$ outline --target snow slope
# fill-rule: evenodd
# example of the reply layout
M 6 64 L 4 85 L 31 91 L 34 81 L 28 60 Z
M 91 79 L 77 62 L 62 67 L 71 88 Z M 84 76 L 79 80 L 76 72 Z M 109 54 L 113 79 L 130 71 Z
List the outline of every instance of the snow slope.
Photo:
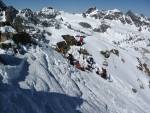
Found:
M 1 104 L 2 108 L 1 111 L 6 113 L 11 111 L 12 113 L 19 112 L 32 112 L 45 113 L 49 112 L 60 113 L 65 113 L 69 112 L 74 113 L 81 113 L 79 112 L 88 113 L 92 113 L 90 112 L 99 113 L 103 113 L 107 112 L 118 113 L 122 112 L 123 113 L 129 112 L 136 113 L 149 113 L 150 110 L 149 103 L 144 100 L 141 95 L 133 93 L 120 79 L 114 76 L 113 78 L 113 82 L 111 83 L 103 79 L 98 75 L 86 72 L 83 72 L 69 65 L 67 61 L 61 55 L 50 48 L 43 47 L 39 48 L 37 47 L 35 51 L 31 50 L 23 57 L 27 57 L 27 63 L 24 63 L 22 70 L 23 73 L 27 73 L 24 78 L 20 73 L 20 77 L 16 80 L 8 84 L 1 83 L 0 87 L 1 91 Z
M 150 46 L 148 46 L 150 33 L 146 30 L 139 32 L 135 25 L 123 24 L 119 21 L 115 20 L 105 20 L 105 24 L 110 25 L 106 32 L 102 33 L 94 32 L 93 29 L 98 27 L 102 24 L 102 20 L 95 19 L 90 17 L 85 18 L 80 14 L 71 14 L 61 11 L 55 18 L 60 24 L 60 29 L 56 29 L 53 27 L 43 27 L 30 24 L 29 25 L 41 31 L 44 30 L 53 34 L 49 37 L 45 32 L 46 39 L 50 41 L 48 45 L 43 42 L 39 42 L 40 46 L 36 46 L 36 48 L 30 47 L 25 55 L 18 54 L 12 58 L 11 56 L 6 57 L 9 61 L 8 65 L 0 65 L 0 112 L 5 113 L 17 113 L 15 112 L 24 113 L 26 112 L 31 113 L 99 113 L 150 113 L 150 90 L 148 84 L 150 78 L 146 72 L 144 67 L 142 71 L 137 68 L 142 64 L 146 63 L 149 68 L 150 66 L 150 58 L 149 52 L 145 52 L 143 49 L 150 50 Z M 119 56 L 111 53 L 109 58 L 106 59 L 108 63 L 107 71 L 113 82 L 109 82 L 103 79 L 95 73 L 88 72 L 79 70 L 69 64 L 69 62 L 62 55 L 51 48 L 51 45 L 54 45 L 58 42 L 64 40 L 61 36 L 68 34 L 73 36 L 82 35 L 87 36 L 84 39 L 85 44 L 83 46 L 92 56 L 99 67 L 102 67 L 102 64 L 105 59 L 104 56 L 99 51 L 108 51 L 115 49 L 119 51 Z M 74 51 L 80 47 L 73 46 L 70 51 L 75 54 L 77 60 L 81 59 L 82 57 Z M 84 22 L 91 24 L 92 28 L 84 28 L 77 23 Z M 56 12 L 52 8 L 46 9 L 45 7 L 42 11 L 47 14 Z M 136 94 L 131 90 L 136 89 Z M 67 28 L 70 24 L 72 29 Z M 140 85 L 145 88 L 141 90 Z M 13 58 L 16 62 L 11 61 Z M 62 17 L 63 21 L 59 21 Z M 130 40 L 131 36 L 133 40 Z

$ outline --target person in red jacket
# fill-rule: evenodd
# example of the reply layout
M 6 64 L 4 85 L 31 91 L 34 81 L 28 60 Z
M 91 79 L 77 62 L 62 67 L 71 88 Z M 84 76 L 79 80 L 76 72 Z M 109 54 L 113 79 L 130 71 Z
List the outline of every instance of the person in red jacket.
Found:
M 83 43 L 83 39 L 84 38 L 80 37 L 80 40 L 79 40 L 81 44 Z
M 80 37 L 78 41 L 77 42 L 77 46 L 82 46 L 83 42 L 83 37 Z

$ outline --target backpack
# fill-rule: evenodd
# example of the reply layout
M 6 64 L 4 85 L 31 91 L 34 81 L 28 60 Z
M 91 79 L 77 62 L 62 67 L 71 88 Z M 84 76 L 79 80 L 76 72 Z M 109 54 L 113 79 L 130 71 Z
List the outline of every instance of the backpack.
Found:
M 105 73 L 107 73 L 106 69 L 102 68 L 102 77 L 105 79 L 107 79 L 107 74 Z
M 102 68 L 102 73 L 105 74 L 106 74 L 107 70 L 106 72 L 106 69 Z

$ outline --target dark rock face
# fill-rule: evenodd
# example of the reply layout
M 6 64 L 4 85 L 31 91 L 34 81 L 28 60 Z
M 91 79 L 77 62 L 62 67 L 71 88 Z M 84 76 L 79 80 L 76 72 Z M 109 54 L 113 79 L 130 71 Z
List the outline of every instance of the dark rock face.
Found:
M 48 8 L 43 9 L 37 13 L 37 16 L 44 18 L 50 19 L 54 19 L 58 14 L 59 16 L 59 13 L 51 7 L 46 7 Z
M 10 26 L 12 25 L 8 22 L 0 22 L 0 27 L 3 26 Z
M 8 50 L 10 47 L 11 49 L 11 43 L 1 43 L 0 46 L 1 49 Z
M 31 36 L 30 38 L 29 34 L 25 33 L 26 32 L 22 32 L 18 34 L 14 34 L 13 37 L 13 39 L 16 44 L 20 43 L 25 45 L 26 44 L 30 43 Z
M 60 29 L 61 27 L 57 21 L 58 20 L 52 19 L 48 20 L 43 20 L 45 21 L 42 20 L 37 22 L 40 24 L 44 27 L 55 27 L 56 29 Z
M 80 25 L 84 28 L 91 28 L 92 26 L 88 23 L 84 22 L 80 22 L 79 25 Z
M 36 33 L 31 36 L 34 38 L 39 40 L 37 41 L 45 40 L 45 35 L 42 33 Z
M 2 34 L 0 37 L 0 42 L 3 42 L 7 40 L 7 35 L 6 34 Z
M 31 11 L 33 10 L 31 10 L 27 8 L 20 11 L 22 12 L 19 13 L 24 14 L 25 14 L 25 17 L 27 17 L 29 21 L 36 25 L 38 20 L 37 19 L 37 15 L 36 14 Z
M 55 25 L 55 29 L 60 29 L 61 27 L 59 23 L 56 23 Z
M 82 13 L 82 15 L 85 19 L 86 18 L 86 14 L 84 13 Z
M 111 27 L 110 26 L 105 24 L 100 25 L 100 28 L 94 28 L 93 31 L 103 33 L 104 31 L 105 33 L 107 29 Z
M 138 30 L 138 31 L 142 31 L 141 26 Z
M 100 51 L 100 52 L 105 58 L 109 58 L 111 54 L 112 53 L 118 56 L 119 58 L 119 51 L 115 49 L 113 49 L 109 51 L 108 50 L 106 51 Z
M 129 11 L 125 14 L 129 16 L 137 27 L 140 27 L 142 24 L 142 22 L 141 22 L 139 17 L 138 17 L 130 11 Z
M 110 52 L 108 51 L 100 51 L 100 52 L 105 58 L 109 58 L 110 56 Z
M 132 22 L 129 18 L 125 17 L 126 22 L 131 25 L 132 25 Z
M 113 20 L 115 18 L 114 15 L 109 15 L 111 14 L 107 15 L 103 18 L 106 19 Z
M 86 49 L 82 49 L 81 47 L 80 52 L 81 54 L 86 55 L 90 55 Z
M 124 18 L 122 18 L 124 17 L 120 18 L 120 21 L 124 24 L 126 24 L 126 22 Z
M 19 11 L 14 8 L 11 6 L 7 7 L 5 14 L 6 16 L 6 21 L 12 24 L 14 19 L 16 18 L 16 15 Z
M 1 0 L 0 2 L 0 11 L 4 11 L 8 8 L 7 7 Z
M 111 49 L 113 50 L 110 50 L 110 52 L 118 56 L 119 58 L 119 51 L 115 49 Z
M 83 13 L 83 17 L 87 17 L 88 16 L 92 17 L 96 19 L 100 19 L 101 21 L 101 19 L 106 20 L 104 19 L 113 20 L 119 20 L 121 23 L 126 24 L 126 23 L 132 25 L 134 24 L 136 27 L 147 26 L 149 27 L 150 25 L 150 19 L 141 14 L 142 15 L 137 15 L 133 13 L 130 11 L 128 11 L 125 15 L 121 12 L 113 10 L 104 10 L 94 11 L 97 9 L 93 8 L 89 8 L 87 12 L 85 13 Z M 100 29 L 96 29 L 95 27 L 94 31 L 98 32 L 102 32 L 101 31 Z M 94 14 L 91 12 L 95 11 Z M 149 29 L 148 30 L 149 32 Z
M 62 36 L 65 41 L 66 41 L 67 45 L 70 45 L 68 46 L 72 45 L 76 45 L 77 44 L 77 40 L 73 37 L 75 36 L 66 35 L 64 35 Z
M 19 13 L 24 14 L 25 14 L 25 17 L 29 17 L 27 18 L 32 17 L 33 17 L 33 13 L 32 10 L 31 10 L 27 8 L 20 11 L 22 12 Z
M 89 14 L 90 13 L 96 10 L 96 7 L 92 8 L 90 8 L 85 12 Z
M 124 25 L 126 23 L 123 17 L 123 13 L 121 12 L 116 12 L 104 10 L 100 10 L 102 11 L 97 11 L 97 13 L 95 14 L 90 15 L 90 16 L 95 18 L 96 19 L 103 19 L 116 20 L 120 20 Z
M 120 20 L 121 17 L 121 21 L 124 21 L 122 15 L 123 17 L 123 13 L 121 12 L 114 12 L 109 14 L 105 16 L 104 15 L 104 19 L 115 20 Z
M 58 42 L 56 45 L 57 45 L 57 51 L 62 52 L 60 53 L 66 54 L 67 52 L 70 48 L 70 46 L 75 45 L 77 44 L 77 40 L 72 36 L 68 35 L 64 35 L 62 36 L 65 41 Z
M 114 12 L 114 15 L 116 19 L 118 19 L 123 16 L 123 13 L 121 12 Z
M 132 88 L 132 91 L 135 93 L 137 93 L 137 90 L 134 88 Z
M 56 44 L 59 52 L 63 53 L 64 54 L 68 53 L 67 52 L 70 48 L 70 46 L 67 46 L 66 42 L 64 41 L 60 41 L 62 42 L 59 42 Z
M 101 19 L 106 15 L 106 11 L 104 10 L 100 11 L 97 11 L 97 14 L 94 14 L 90 16 L 93 17 L 96 19 Z
M 141 17 L 145 18 L 143 15 L 141 16 L 142 17 L 136 15 L 130 11 L 129 10 L 126 14 L 126 16 L 129 16 L 137 27 L 139 27 L 143 25 L 150 25 L 150 23 L 144 22 L 146 21 L 141 21 Z
M 145 69 L 145 71 L 150 77 L 150 70 L 147 65 L 147 64 L 144 63 L 143 65 Z M 149 83 L 150 83 L 150 82 L 149 81 Z
M 21 32 L 25 31 L 24 30 L 24 26 L 22 25 L 23 21 L 23 18 L 19 16 L 18 16 L 14 19 L 13 26 L 16 30 L 16 31 Z
M 40 24 L 42 24 L 42 26 L 47 27 L 52 26 L 47 22 L 49 21 L 44 21 Z

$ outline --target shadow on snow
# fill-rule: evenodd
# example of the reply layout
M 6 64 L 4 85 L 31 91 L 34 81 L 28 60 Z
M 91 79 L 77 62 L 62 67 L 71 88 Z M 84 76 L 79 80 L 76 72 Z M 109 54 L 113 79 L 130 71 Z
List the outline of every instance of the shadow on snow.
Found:
M 65 94 L 56 93 L 52 92 L 46 92 L 38 91 L 40 92 L 30 90 L 28 89 L 22 89 L 9 84 L 3 84 L 2 82 L 2 78 L 0 78 L 0 112 L 5 113 L 81 113 L 77 108 L 83 103 L 83 99 L 82 99 L 78 97 L 72 97 Z

